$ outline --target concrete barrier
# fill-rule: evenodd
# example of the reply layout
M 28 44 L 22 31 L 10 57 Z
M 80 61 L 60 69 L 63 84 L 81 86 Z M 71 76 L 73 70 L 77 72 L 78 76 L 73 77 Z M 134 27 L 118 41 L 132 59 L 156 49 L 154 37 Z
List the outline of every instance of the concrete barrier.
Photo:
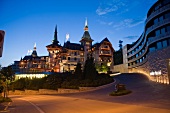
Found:
M 58 94 L 58 91 L 56 90 L 44 89 L 39 89 L 39 94 Z
M 80 92 L 80 90 L 78 89 L 65 89 L 59 88 L 58 91 L 58 93 L 71 93 Z
M 82 91 L 86 91 L 95 89 L 97 87 L 79 87 L 79 90 Z

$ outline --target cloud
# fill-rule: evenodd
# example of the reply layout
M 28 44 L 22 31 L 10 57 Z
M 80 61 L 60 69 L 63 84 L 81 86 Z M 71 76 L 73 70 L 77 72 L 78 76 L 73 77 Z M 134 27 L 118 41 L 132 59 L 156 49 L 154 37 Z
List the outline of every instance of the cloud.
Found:
M 108 25 L 110 26 L 114 23 L 112 22 L 107 22 L 99 20 L 98 21 L 99 23 L 104 25 Z
M 135 39 L 139 37 L 140 36 L 129 36 L 125 37 L 122 38 L 126 39 Z
M 141 20 L 137 19 L 125 19 L 121 21 L 113 26 L 113 28 L 117 29 L 115 30 L 120 30 L 121 29 L 134 27 L 144 22 L 146 20 L 144 19 Z
M 98 7 L 98 10 L 97 8 L 96 12 L 98 15 L 102 15 L 106 14 L 110 12 L 116 11 L 118 8 L 117 6 L 113 6 L 109 8 L 109 7 L 104 8 L 104 9 L 100 7 Z
M 112 0 L 114 1 L 111 0 L 109 1 L 106 3 L 105 4 L 106 1 L 103 2 L 105 3 L 101 3 L 99 7 L 97 8 L 96 12 L 100 17 L 100 15 L 104 15 L 111 12 L 116 12 L 116 11 L 126 5 L 125 4 L 125 3 L 120 0 Z

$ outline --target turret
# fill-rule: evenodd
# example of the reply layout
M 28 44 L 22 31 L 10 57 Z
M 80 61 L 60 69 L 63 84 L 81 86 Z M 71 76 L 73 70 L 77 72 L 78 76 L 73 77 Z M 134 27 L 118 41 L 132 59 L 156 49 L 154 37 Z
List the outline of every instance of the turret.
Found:
M 84 57 L 85 61 L 88 55 L 91 50 L 91 48 L 93 40 L 92 40 L 88 30 L 87 18 L 85 22 L 84 33 L 80 41 L 82 43 L 80 44 L 84 46 L 84 55 L 85 59 Z
M 34 45 L 34 49 L 32 53 L 33 58 L 34 57 L 37 57 L 36 46 L 36 42 Z
M 54 39 L 52 43 L 58 45 L 59 41 L 58 42 L 57 32 L 58 34 L 57 30 L 57 26 L 56 24 L 54 35 Z

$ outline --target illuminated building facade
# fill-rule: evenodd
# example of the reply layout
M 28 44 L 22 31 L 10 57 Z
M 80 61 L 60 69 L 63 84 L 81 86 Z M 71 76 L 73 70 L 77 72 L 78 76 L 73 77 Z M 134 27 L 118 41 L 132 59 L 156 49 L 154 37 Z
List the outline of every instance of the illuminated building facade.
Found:
M 78 62 L 80 62 L 83 66 L 87 58 L 87 56 L 91 54 L 94 57 L 95 63 L 101 64 L 106 63 L 109 67 L 113 65 L 113 54 L 114 50 L 110 41 L 106 38 L 99 43 L 92 45 L 93 40 L 90 35 L 88 29 L 87 20 L 86 20 L 84 29 L 84 33 L 80 41 L 80 45 L 79 43 L 72 43 L 69 41 L 65 42 L 63 46 L 59 45 L 59 43 L 57 35 L 57 27 L 55 28 L 54 37 L 52 44 L 46 46 L 49 53 L 49 68 L 53 70 L 54 72 L 58 72 L 73 71 L 75 70 L 77 63 Z
M 22 73 L 27 72 L 64 72 L 69 71 L 67 72 L 74 71 L 78 62 L 80 62 L 82 64 L 82 68 L 83 67 L 88 56 L 91 55 L 94 57 L 95 63 L 101 64 L 106 63 L 109 67 L 113 65 L 113 54 L 114 50 L 111 43 L 110 42 L 107 38 L 103 39 L 100 43 L 95 43 L 97 44 L 92 45 L 93 40 L 90 35 L 88 29 L 87 20 L 86 20 L 84 29 L 84 33 L 80 41 L 80 43 L 71 43 L 70 41 L 66 41 L 63 46 L 60 45 L 58 40 L 57 31 L 57 26 L 56 26 L 54 34 L 54 38 L 51 44 L 46 46 L 47 50 L 49 53 L 49 55 L 47 56 L 38 56 L 36 50 L 36 46 L 34 46 L 34 50 L 31 55 L 26 56 L 22 59 L 19 61 L 15 61 L 13 66 L 12 66 L 15 71 L 22 72 Z
M 124 62 L 127 66 L 129 72 L 138 72 L 146 74 L 151 80 L 162 83 L 169 84 L 170 78 L 170 71 L 168 72 L 169 67 L 170 69 L 170 1 L 168 0 L 158 0 L 149 10 L 147 16 L 147 18 L 145 22 L 145 27 L 144 31 L 137 41 L 135 43 L 126 45 L 123 49 L 124 61 Z
M 36 49 L 36 45 L 35 44 L 34 49 L 31 55 L 27 55 L 19 61 L 14 61 L 14 64 L 11 66 L 12 68 L 15 72 L 26 73 L 45 72 L 49 71 L 48 64 L 49 66 L 48 62 L 49 56 L 38 56 L 37 53 Z

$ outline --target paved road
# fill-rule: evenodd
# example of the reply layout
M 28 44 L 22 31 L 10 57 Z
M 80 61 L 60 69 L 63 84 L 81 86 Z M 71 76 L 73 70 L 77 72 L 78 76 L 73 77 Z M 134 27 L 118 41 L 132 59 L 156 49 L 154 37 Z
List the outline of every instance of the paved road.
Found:
M 127 88 L 128 89 L 133 91 L 133 93 L 128 95 L 119 97 L 115 97 L 109 96 L 109 93 L 114 90 L 114 86 L 115 84 L 108 85 L 108 86 L 97 90 L 86 92 L 77 93 L 69 94 L 47 95 L 22 96 L 11 96 L 13 100 L 12 106 L 8 106 L 11 113 L 161 113 L 170 113 L 170 86 L 161 84 L 156 84 L 150 81 L 144 76 L 140 74 L 120 74 L 122 75 L 115 76 L 116 82 L 126 84 Z

